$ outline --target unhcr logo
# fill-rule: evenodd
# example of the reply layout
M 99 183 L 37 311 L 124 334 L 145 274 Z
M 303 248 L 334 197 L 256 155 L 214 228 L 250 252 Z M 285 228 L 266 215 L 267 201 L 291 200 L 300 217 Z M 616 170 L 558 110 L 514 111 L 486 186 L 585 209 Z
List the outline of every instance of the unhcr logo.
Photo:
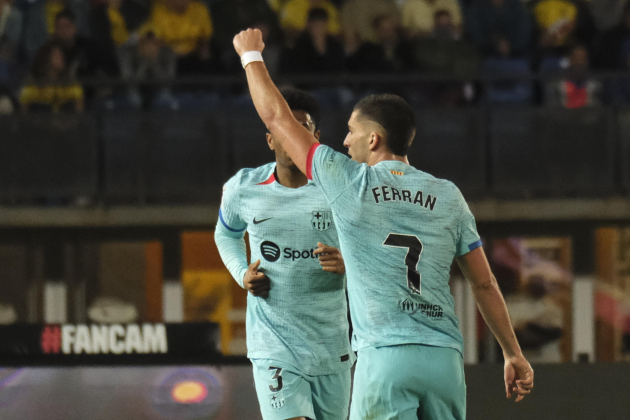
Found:
M 401 311 L 410 315 L 414 315 L 419 312 L 423 315 L 429 318 L 435 319 L 439 319 L 443 318 L 443 308 L 439 305 L 415 302 L 409 298 L 407 298 L 398 302 L 398 306 Z

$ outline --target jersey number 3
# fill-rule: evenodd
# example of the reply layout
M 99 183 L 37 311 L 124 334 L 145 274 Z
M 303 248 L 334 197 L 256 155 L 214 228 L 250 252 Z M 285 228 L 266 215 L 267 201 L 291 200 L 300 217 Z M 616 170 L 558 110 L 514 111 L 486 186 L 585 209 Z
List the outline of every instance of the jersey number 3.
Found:
M 407 268 L 407 283 L 412 292 L 416 294 L 421 294 L 421 274 L 417 271 L 417 267 L 423 248 L 423 244 L 417 236 L 390 233 L 383 244 L 385 246 L 404 248 L 408 249 L 404 262 Z

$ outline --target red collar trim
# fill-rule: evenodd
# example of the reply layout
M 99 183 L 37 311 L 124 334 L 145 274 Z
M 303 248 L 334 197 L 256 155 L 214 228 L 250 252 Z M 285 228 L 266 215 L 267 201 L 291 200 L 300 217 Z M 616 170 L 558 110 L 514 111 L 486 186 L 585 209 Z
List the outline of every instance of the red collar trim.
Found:
M 271 184 L 276 181 L 275 174 L 276 173 L 272 173 L 270 177 L 265 181 L 258 184 L 256 185 L 266 185 Z

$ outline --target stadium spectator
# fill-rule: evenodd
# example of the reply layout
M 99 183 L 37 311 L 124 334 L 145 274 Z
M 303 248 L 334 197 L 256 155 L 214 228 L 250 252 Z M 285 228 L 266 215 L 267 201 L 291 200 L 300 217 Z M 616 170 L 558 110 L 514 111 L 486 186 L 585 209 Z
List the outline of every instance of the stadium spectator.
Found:
M 546 104 L 553 106 L 562 106 L 569 109 L 581 108 L 589 106 L 596 106 L 601 104 L 602 84 L 598 81 L 591 78 L 589 74 L 589 55 L 588 50 L 584 45 L 578 44 L 571 49 L 569 57 L 569 65 L 565 72 L 565 77 L 559 81 L 548 82 L 546 88 Z
M 435 14 L 434 18 L 435 20 L 434 28 L 429 37 L 434 39 L 451 40 L 459 40 L 461 36 L 460 32 L 457 28 L 453 22 L 452 16 L 448 10 L 438 10 Z
M 89 34 L 88 11 L 90 5 L 88 1 L 82 0 L 35 0 L 24 4 L 24 46 L 27 57 L 32 58 L 38 51 L 51 37 L 55 31 L 57 15 L 65 9 L 70 9 L 73 13 L 79 35 L 86 38 Z
M 592 17 L 586 4 L 582 2 L 569 0 L 538 0 L 533 6 L 533 13 L 538 30 L 539 46 L 543 55 L 561 55 L 565 53 L 567 47 L 577 42 L 587 45 L 591 42 L 596 30 Z
M 602 34 L 596 43 L 595 67 L 609 70 L 626 68 L 626 63 L 621 54 L 623 44 L 630 39 L 630 4 L 625 6 L 622 15 L 621 23 L 614 28 Z
M 83 97 L 83 90 L 80 85 L 75 82 L 65 62 L 62 46 L 56 42 L 50 42 L 41 48 L 33 61 L 29 82 L 22 90 L 20 96 L 20 101 L 25 112 L 49 111 L 55 112 L 64 111 L 72 111 L 81 112 L 84 108 Z
M 462 15 L 460 7 L 457 0 L 406 0 L 402 7 L 402 18 L 403 26 L 411 37 L 426 37 L 433 32 L 435 24 L 435 13 L 441 10 L 445 10 L 449 12 L 452 18 L 453 23 L 458 30 L 461 30 L 462 24 Z
M 176 108 L 176 102 L 170 89 L 166 86 L 142 86 L 143 82 L 160 81 L 167 82 L 174 79 L 176 74 L 176 56 L 168 46 L 162 44 L 153 32 L 147 32 L 141 36 L 137 44 L 131 44 L 121 48 L 119 54 L 122 79 L 130 83 L 128 94 L 130 104 L 135 108 L 139 108 L 149 103 L 159 103 L 169 108 Z
M 287 40 L 289 46 L 293 46 L 295 40 L 299 37 L 301 32 L 307 29 L 309 12 L 316 8 L 324 9 L 327 13 L 328 17 L 328 33 L 332 35 L 338 35 L 341 31 L 341 27 L 339 19 L 339 12 L 336 6 L 328 0 L 289 0 L 280 11 L 280 21 L 285 33 Z
M 53 38 L 63 51 L 66 66 L 71 76 L 80 78 L 98 75 L 118 75 L 118 67 L 115 57 L 106 49 L 102 49 L 86 38 L 78 35 L 75 14 L 69 9 L 65 9 L 57 14 L 55 22 L 55 30 L 53 34 Z
M 297 74 L 301 73 L 316 74 L 314 73 L 323 74 L 340 73 L 344 68 L 344 50 L 342 44 L 330 33 L 329 18 L 327 10 L 323 8 L 314 8 L 308 14 L 308 21 L 306 30 L 297 40 L 294 47 L 283 54 L 281 69 L 282 73 Z
M 212 8 L 212 14 L 215 25 L 215 33 L 213 37 L 213 42 L 221 49 L 228 49 L 233 55 L 232 46 L 232 41 L 235 34 L 247 28 L 256 26 L 258 27 L 265 26 L 268 33 L 267 40 L 273 42 L 279 41 L 282 35 L 277 15 L 265 0 L 220 0 L 215 2 Z
M 384 73 L 396 71 L 409 71 L 414 68 L 413 57 L 413 47 L 400 36 L 397 21 L 390 14 L 377 16 L 373 21 L 374 32 L 376 35 L 376 41 L 372 42 L 368 41 L 363 43 L 357 51 L 352 56 L 348 57 L 347 64 L 348 70 L 355 73 Z
M 13 1 L 11 0 L 0 0 L 0 61 L 5 62 L 12 62 L 18 49 L 22 34 L 22 26 L 23 16 L 20 10 L 12 5 Z
M 195 0 L 165 0 L 162 2 L 158 2 L 154 5 L 149 25 L 145 27 L 145 31 L 149 29 L 156 34 L 158 38 L 172 49 L 178 57 L 178 74 L 197 74 L 209 72 L 213 70 L 212 52 L 209 44 L 213 33 L 213 28 L 209 10 L 202 2 Z
M 603 32 L 607 31 L 615 27 L 621 23 L 626 5 L 627 7 L 628 0 L 590 0 L 589 5 L 591 13 L 598 31 Z
M 113 75 L 119 73 L 115 70 L 117 67 L 117 61 L 116 57 L 120 48 L 129 41 L 129 32 L 127 28 L 126 23 L 120 11 L 122 0 L 95 0 L 89 17 L 90 22 L 91 34 L 90 40 L 94 48 L 99 51 L 100 59 L 108 62 L 109 73 Z
M 502 57 L 511 56 L 517 56 L 526 53 L 531 39 L 531 23 L 529 13 L 521 0 L 475 0 L 470 7 L 466 16 L 466 23 L 467 31 L 471 39 L 477 46 L 483 55 L 497 55 Z
M 94 0 L 90 16 L 91 40 L 96 44 L 102 45 L 113 50 L 125 44 L 129 39 L 129 32 L 124 18 L 121 12 L 122 0 Z
M 379 37 L 375 29 L 374 24 L 375 19 L 381 16 L 387 16 L 394 20 L 396 23 L 400 21 L 400 16 L 394 0 L 349 0 L 345 2 L 341 11 L 341 17 L 343 30 L 345 38 L 350 38 L 359 42 L 377 42 Z

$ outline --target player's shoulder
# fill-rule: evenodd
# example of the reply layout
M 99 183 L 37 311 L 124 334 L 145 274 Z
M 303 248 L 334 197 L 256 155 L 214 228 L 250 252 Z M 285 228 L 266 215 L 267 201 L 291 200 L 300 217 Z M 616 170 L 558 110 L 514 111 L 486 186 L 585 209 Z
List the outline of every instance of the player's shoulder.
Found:
M 455 200 L 459 200 L 463 198 L 461 192 L 455 183 L 447 179 L 439 178 L 429 173 L 423 171 L 414 167 L 411 175 L 416 177 L 425 185 L 427 189 L 431 189 Z
M 244 168 L 240 170 L 225 184 L 225 188 L 237 189 L 242 188 L 246 188 L 252 186 L 261 184 L 266 182 L 273 176 L 276 163 L 272 162 L 256 168 Z

